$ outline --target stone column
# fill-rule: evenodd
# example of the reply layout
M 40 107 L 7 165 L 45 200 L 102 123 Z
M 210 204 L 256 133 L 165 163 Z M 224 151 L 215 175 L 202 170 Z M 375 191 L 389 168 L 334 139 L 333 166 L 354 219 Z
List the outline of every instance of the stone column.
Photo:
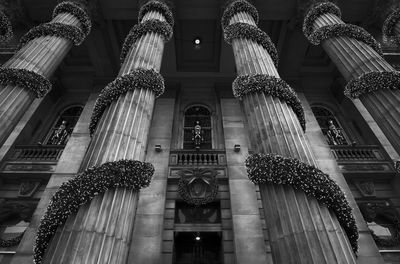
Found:
M 101 92 L 94 109 L 90 126 L 90 130 L 93 134 L 91 143 L 82 164 L 81 171 L 92 166 L 98 166 L 104 163 L 123 159 L 145 161 L 146 149 L 155 99 L 162 92 L 159 87 L 150 87 L 157 77 L 163 86 L 163 80 L 159 72 L 165 43 L 172 36 L 172 15 L 166 5 L 157 1 L 150 1 L 141 8 L 139 18 L 140 23 L 134 26 L 125 40 L 121 56 L 123 62 L 117 78 Z M 63 226 L 59 227 L 47 250 L 43 263 L 107 263 L 111 264 L 126 263 L 134 225 L 139 191 L 122 188 L 115 188 L 96 195 L 92 201 L 81 206 L 77 214 L 71 215 Z
M 306 36 L 314 44 L 322 43 L 322 46 L 344 77 L 348 82 L 345 89 L 345 94 L 352 99 L 359 99 L 364 105 L 395 149 L 400 154 L 400 124 L 398 121 L 400 118 L 400 92 L 398 88 L 400 84 L 400 74 L 384 59 L 379 45 L 374 38 L 361 28 L 353 25 L 345 24 L 340 18 L 340 11 L 338 7 L 331 3 L 323 3 L 315 6 L 309 11 L 304 21 L 303 30 Z
M 383 35 L 387 37 L 388 39 L 393 40 L 399 47 L 400 45 L 400 5 L 398 4 L 399 6 L 391 12 L 384 22 L 383 27 Z
M 0 146 L 6 139 L 35 98 L 43 97 L 50 88 L 51 90 L 51 83 L 47 80 L 53 73 L 71 48 L 73 44 L 79 45 L 90 31 L 90 19 L 84 8 L 80 5 L 73 2 L 64 2 L 56 6 L 53 13 L 53 19 L 48 23 L 40 25 L 32 29 L 25 35 L 21 39 L 21 48 L 15 55 L 0 68 L 0 128 Z
M 316 161 L 303 131 L 304 127 L 304 114 L 299 101 L 294 92 L 279 76 L 276 66 L 278 60 L 276 50 L 266 33 L 257 28 L 258 15 L 254 7 L 244 1 L 234 1 L 224 12 L 222 23 L 226 40 L 232 44 L 238 76 L 234 83 L 234 94 L 241 99 L 253 149 L 257 153 L 271 154 L 296 159 L 306 164 L 316 166 Z M 273 183 L 261 183 L 259 186 L 262 199 L 274 263 L 355 263 L 355 257 L 351 246 L 335 214 L 324 205 L 319 204 L 315 198 L 307 195 L 301 190 L 296 190 L 292 186 Z

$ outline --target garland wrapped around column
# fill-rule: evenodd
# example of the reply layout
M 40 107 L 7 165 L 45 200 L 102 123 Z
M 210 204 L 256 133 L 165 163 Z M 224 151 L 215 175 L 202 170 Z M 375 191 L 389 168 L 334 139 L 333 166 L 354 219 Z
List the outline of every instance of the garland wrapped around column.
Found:
M 312 6 L 305 17 L 303 25 L 303 31 L 305 36 L 309 39 L 312 44 L 316 45 L 320 43 L 331 59 L 348 83 L 344 90 L 344 94 L 351 99 L 359 99 L 368 111 L 392 145 L 395 150 L 400 154 L 400 124 L 398 121 L 400 118 L 400 110 L 398 106 L 400 103 L 400 75 L 383 57 L 380 46 L 372 36 L 364 30 L 353 25 L 345 24 L 341 19 L 340 11 L 338 7 L 332 3 L 323 2 Z M 395 28 L 398 26 L 400 31 L 399 13 L 395 12 L 386 20 L 384 30 L 385 34 L 393 37 Z
M 71 48 L 73 44 L 80 45 L 90 31 L 91 25 L 90 18 L 85 8 L 81 5 L 72 1 L 65 1 L 56 6 L 53 13 L 53 18 L 50 22 L 42 24 L 29 30 L 20 40 L 20 49 L 13 57 L 3 64 L 0 70 L 0 128 L 0 145 L 4 142 L 35 98 L 42 98 L 51 88 L 51 84 L 48 79 L 56 69 Z M 0 28 L 8 26 L 0 14 Z M 12 100 L 15 104 L 9 104 Z
M 316 161 L 305 135 L 305 121 L 303 108 L 294 90 L 281 79 L 276 68 L 278 58 L 275 47 L 266 33 L 257 28 L 256 16 L 250 4 L 240 0 L 232 3 L 225 11 L 222 23 L 225 39 L 233 48 L 238 76 L 233 83 L 233 95 L 241 100 L 252 147 L 257 154 L 251 155 L 246 162 L 249 179 L 259 186 L 263 207 L 265 211 L 269 242 L 274 260 L 280 263 L 356 263 L 355 254 L 358 248 L 358 232 L 352 210 L 339 186 L 327 175 L 315 167 Z M 361 36 L 363 32 L 355 27 L 349 27 L 347 34 L 358 35 L 372 46 L 376 44 L 370 38 Z M 316 35 L 314 41 L 321 41 L 328 36 L 338 35 L 337 29 L 324 29 L 324 34 Z M 314 17 L 328 10 L 340 15 L 340 11 L 333 5 L 315 12 Z M 305 27 L 310 33 L 314 33 L 306 24 Z M 290 255 L 286 252 L 290 246 Z
M 388 39 L 392 40 L 400 46 L 400 8 L 397 8 L 390 14 L 384 22 L 382 30 L 384 37 L 385 35 Z
M 292 158 L 286 158 L 278 155 L 268 154 L 252 154 L 246 160 L 246 164 L 248 176 L 251 181 L 256 184 L 264 184 L 269 183 L 286 185 L 290 185 L 295 189 L 304 191 L 308 195 L 316 198 L 320 203 L 325 205 L 334 211 L 340 223 L 346 232 L 350 242 L 354 251 L 357 252 L 358 248 L 358 231 L 352 210 L 343 192 L 336 182 L 332 180 L 329 176 L 317 168 Z
M 139 89 L 148 89 L 154 92 L 156 97 L 159 97 L 164 91 L 164 80 L 162 76 L 157 72 L 152 69 L 148 70 L 142 69 L 137 69 L 127 74 L 119 77 L 105 87 L 101 92 L 97 100 L 96 101 L 94 109 L 92 113 L 91 120 L 89 126 L 90 133 L 93 134 L 96 128 L 97 124 L 106 108 L 110 105 L 110 103 L 118 99 L 120 95 L 124 94 L 130 90 Z
M 37 98 L 43 97 L 51 88 L 51 84 L 49 80 L 41 75 L 29 70 L 22 69 L 4 68 L 0 67 L 0 84 L 4 85 L 11 84 L 16 85 L 22 88 L 29 90 L 34 93 Z
M 251 93 L 263 93 L 279 99 L 287 103 L 291 107 L 293 111 L 296 115 L 304 132 L 306 127 L 306 125 L 303 108 L 300 101 L 295 92 L 284 80 L 272 76 L 260 74 L 253 75 L 242 75 L 237 77 L 234 81 L 232 86 L 233 90 L 233 93 L 236 98 L 241 98 L 245 95 Z
M 13 35 L 12 26 L 10 21 L 6 14 L 5 15 L 4 11 L 0 10 L 0 42 L 7 42 L 11 39 Z
M 50 212 L 41 223 L 42 228 L 38 234 L 35 253 L 38 260 L 43 259 L 43 263 L 76 263 L 123 264 L 127 262 L 136 217 L 139 195 L 139 188 L 149 184 L 153 169 L 150 164 L 144 163 L 149 132 L 155 101 L 164 91 L 164 80 L 159 73 L 165 41 L 169 40 L 172 34 L 172 15 L 167 5 L 159 1 L 152 0 L 143 5 L 138 13 L 141 19 L 126 38 L 122 54 L 123 61 L 118 76 L 102 90 L 95 104 L 89 126 L 92 139 L 81 165 L 82 176 L 75 183 L 75 177 L 68 186 L 68 197 L 74 196 L 80 197 L 82 185 L 89 189 L 85 199 L 80 198 L 68 203 L 67 214 L 53 208 L 53 201 L 58 201 L 62 204 L 67 204 L 56 194 L 49 206 Z M 109 164 L 123 162 L 119 160 L 129 160 L 124 162 L 133 162 L 133 170 L 138 166 L 144 169 L 134 177 L 141 177 L 138 183 L 124 182 L 129 180 L 129 171 L 121 167 L 121 173 L 125 178 L 114 183 L 114 173 L 109 173 Z M 86 169 L 96 165 L 96 170 Z M 85 206 L 79 206 L 85 201 Z M 102 181 L 97 184 L 96 179 Z M 78 191 L 80 195 L 73 195 Z
M 89 202 L 97 195 L 104 193 L 106 190 L 114 188 L 124 188 L 136 190 L 149 186 L 154 170 L 153 164 L 132 160 L 119 160 L 112 162 L 107 162 L 98 167 L 91 167 L 67 182 L 63 183 L 52 198 L 43 217 L 42 218 L 37 232 L 37 236 L 34 249 L 34 263 L 38 264 L 42 263 L 42 259 L 50 240 L 60 225 L 64 224 L 69 216 L 76 213 L 81 205 Z

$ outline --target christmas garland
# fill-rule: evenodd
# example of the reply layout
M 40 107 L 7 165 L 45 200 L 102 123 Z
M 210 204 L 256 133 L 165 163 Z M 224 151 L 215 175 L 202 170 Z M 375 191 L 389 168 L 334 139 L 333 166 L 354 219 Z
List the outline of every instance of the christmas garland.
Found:
M 141 22 L 145 14 L 151 11 L 155 11 L 161 13 L 165 18 L 167 23 L 172 27 L 174 26 L 174 20 L 173 15 L 168 6 L 164 3 L 154 0 L 156 1 L 150 1 L 144 5 L 140 8 L 139 13 L 138 21 Z
M 244 12 L 249 14 L 254 20 L 257 26 L 259 19 L 259 17 L 257 9 L 252 5 L 246 1 L 244 0 L 237 0 L 239 1 L 235 1 L 228 6 L 225 10 L 222 17 L 221 22 L 222 28 L 225 29 L 229 24 L 231 18 L 236 14 L 240 12 Z
M 253 154 L 248 157 L 245 162 L 249 179 L 256 184 L 266 184 L 268 183 L 286 185 L 291 185 L 294 189 L 304 191 L 309 196 L 315 197 L 318 202 L 325 205 L 335 213 L 339 222 L 344 229 L 355 253 L 358 249 L 358 229 L 350 206 L 343 192 L 337 184 L 329 176 L 313 166 L 304 163 L 296 159 L 283 157 L 278 155 L 268 154 Z
M 68 13 L 76 17 L 79 21 L 81 25 L 84 34 L 86 37 L 89 33 L 91 29 L 91 21 L 89 16 L 85 10 L 78 4 L 68 1 L 64 1 L 66 2 L 62 2 L 56 6 L 53 12 L 53 18 L 55 18 L 58 14 L 63 13 Z
M 11 23 L 9 19 L 5 14 L 4 12 L 0 10 L 0 42 L 6 42 L 10 40 L 12 38 L 13 34 Z
M 93 167 L 89 168 L 69 181 L 62 184 L 51 200 L 44 215 L 41 220 L 38 229 L 34 250 L 34 263 L 38 264 L 42 262 L 43 257 L 50 240 L 60 225 L 64 224 L 69 216 L 76 213 L 82 205 L 91 201 L 98 194 L 103 193 L 109 189 L 120 188 L 124 188 L 137 190 L 149 186 L 154 170 L 153 164 L 132 160 L 118 160 L 120 161 L 109 162 L 105 163 L 98 167 Z
M 246 23 L 236 23 L 230 25 L 226 27 L 224 31 L 224 35 L 225 41 L 231 44 L 232 40 L 242 38 L 251 40 L 257 43 L 267 50 L 273 61 L 276 67 L 278 66 L 278 54 L 276 49 L 269 36 L 265 32 L 261 30 L 257 27 Z
M 387 38 L 392 39 L 400 45 L 400 36 L 396 36 L 394 31 L 396 24 L 400 22 L 400 8 L 398 8 L 388 16 L 386 20 L 384 22 L 382 32 L 383 30 L 383 36 L 384 34 Z
M 51 88 L 52 86 L 49 80 L 43 76 L 34 72 L 25 69 L 5 68 L 0 67 L 0 84 L 5 85 L 10 85 L 8 84 L 16 85 L 22 88 L 27 89 L 33 92 L 37 98 L 43 97 Z
M 65 24 L 56 22 L 50 23 L 45 23 L 31 29 L 21 38 L 20 43 L 20 48 L 27 44 L 30 41 L 36 38 L 44 36 L 53 36 L 67 39 L 71 41 L 76 45 L 80 45 L 83 41 L 85 37 L 83 31 L 79 28 L 75 26 Z
M 247 94 L 252 93 L 264 93 L 271 96 L 276 97 L 285 102 L 290 106 L 297 117 L 304 132 L 306 128 L 303 106 L 302 106 L 300 101 L 295 92 L 286 82 L 279 78 L 273 76 L 262 74 L 256 74 L 254 75 L 248 75 L 238 76 L 233 83 L 233 92 L 234 96 L 240 98 Z
M 334 4 L 330 2 L 324 2 L 316 5 L 309 11 L 304 19 L 303 26 L 303 31 L 304 35 L 308 38 L 312 34 L 313 30 L 314 23 L 316 19 L 325 14 L 330 13 L 337 16 L 337 17 L 341 18 L 341 12 L 339 8 Z
M 15 246 L 19 244 L 24 234 L 24 232 L 13 238 L 5 240 L 4 239 L 0 239 L 0 248 L 6 248 Z
M 373 49 L 381 56 L 384 56 L 380 45 L 367 31 L 362 28 L 355 25 L 349 24 L 335 24 L 333 25 L 324 26 L 318 29 L 308 36 L 309 41 L 313 44 L 316 45 L 320 44 L 320 42 L 329 38 L 336 37 L 347 37 L 355 39 L 359 41 L 363 42 L 368 45 Z
M 185 182 L 182 177 L 181 177 L 178 183 L 178 192 L 184 201 L 185 201 L 189 204 L 191 204 L 197 206 L 203 205 L 211 202 L 214 201 L 218 193 L 218 186 L 217 182 L 215 177 L 214 179 L 215 181 L 211 183 L 211 191 L 209 194 L 202 198 L 196 198 L 192 197 L 189 193 L 186 185 Z
M 106 108 L 114 101 L 118 99 L 120 95 L 124 94 L 131 90 L 140 89 L 148 89 L 154 92 L 156 97 L 160 96 L 164 91 L 164 80 L 161 74 L 152 69 L 148 70 L 142 69 L 137 69 L 127 74 L 119 77 L 112 82 L 107 85 L 101 92 L 95 104 L 91 119 L 89 126 L 90 133 L 93 134 L 96 128 L 97 124 Z
M 145 22 L 134 25 L 125 39 L 121 52 L 120 59 L 123 62 L 131 47 L 141 36 L 147 33 L 152 32 L 159 34 L 163 37 L 165 42 L 169 41 L 172 36 L 172 28 L 167 22 L 154 19 L 146 20 Z
M 396 71 L 391 72 L 373 72 L 365 73 L 356 79 L 351 80 L 346 86 L 344 93 L 347 97 L 354 99 L 358 98 L 360 95 L 372 92 L 376 90 L 387 89 L 400 89 L 400 72 Z

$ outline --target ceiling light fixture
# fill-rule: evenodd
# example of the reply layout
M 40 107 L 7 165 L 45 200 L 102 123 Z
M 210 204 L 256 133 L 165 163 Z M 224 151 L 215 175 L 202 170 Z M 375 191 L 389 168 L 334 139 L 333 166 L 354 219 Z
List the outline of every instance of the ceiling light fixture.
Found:
M 196 37 L 193 42 L 194 42 L 195 45 L 200 45 L 201 43 L 201 39 L 198 37 Z

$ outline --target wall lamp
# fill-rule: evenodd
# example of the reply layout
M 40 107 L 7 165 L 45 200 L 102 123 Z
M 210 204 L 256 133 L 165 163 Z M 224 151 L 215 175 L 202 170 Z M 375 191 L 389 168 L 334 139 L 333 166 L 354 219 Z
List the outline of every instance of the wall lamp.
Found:
M 234 146 L 234 150 L 235 152 L 239 152 L 241 148 L 242 147 L 238 144 L 235 144 Z
M 161 145 L 155 145 L 155 151 L 157 152 L 161 152 L 162 150 Z

